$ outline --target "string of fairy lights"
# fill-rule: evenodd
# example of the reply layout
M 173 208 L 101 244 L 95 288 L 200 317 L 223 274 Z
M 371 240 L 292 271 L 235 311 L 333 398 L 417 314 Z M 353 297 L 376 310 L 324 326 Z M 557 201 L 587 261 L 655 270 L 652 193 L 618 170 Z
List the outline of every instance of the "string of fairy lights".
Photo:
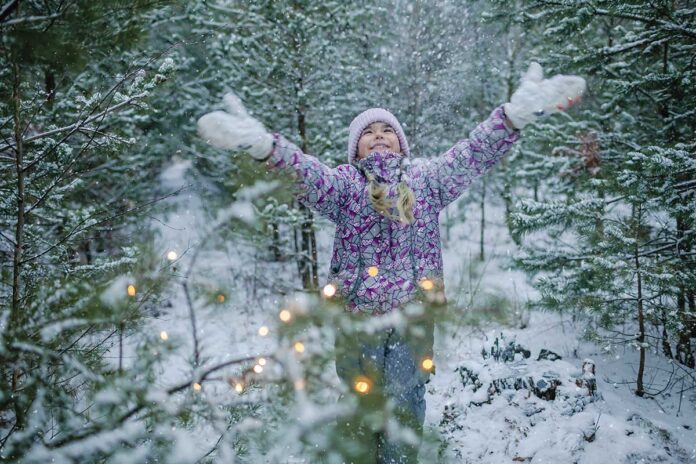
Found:
M 258 375 L 262 374 L 268 361 L 265 357 L 258 357 L 254 365 L 244 370 L 240 376 L 228 378 L 228 382 L 235 392 L 242 394 L 246 389 L 249 382 L 248 376 L 254 374 Z M 355 392 L 366 395 L 373 389 L 373 380 L 364 375 L 358 375 L 353 379 L 352 387 Z M 294 319 L 293 311 L 287 308 L 282 308 L 278 314 L 279 320 L 285 324 L 291 324 Z M 325 298 L 331 298 L 335 296 L 338 289 L 334 283 L 326 283 L 321 292 Z M 430 278 L 422 278 L 418 285 L 426 292 L 432 291 L 435 287 L 435 283 Z M 435 367 L 433 359 L 425 356 L 420 363 L 420 368 L 429 372 Z M 298 355 L 302 355 L 306 350 L 304 342 L 297 340 L 292 343 L 292 350 Z M 135 283 L 127 283 L 126 291 L 127 297 L 135 297 L 137 293 Z M 271 329 L 266 325 L 261 325 L 257 332 L 259 336 L 266 337 L 271 333 Z M 367 273 L 371 278 L 379 275 L 379 267 L 370 265 L 367 269 Z M 305 389 L 306 383 L 304 379 L 298 379 L 293 382 L 295 389 L 300 390 Z M 170 261 L 176 261 L 179 257 L 176 251 L 170 250 L 165 257 Z M 192 382 L 191 387 L 193 391 L 198 392 L 202 391 L 202 385 L 198 382 Z M 159 335 L 160 339 L 165 342 L 169 340 L 169 335 L 166 330 L 162 330 Z M 219 303 L 225 303 L 225 294 L 218 293 L 214 299 Z

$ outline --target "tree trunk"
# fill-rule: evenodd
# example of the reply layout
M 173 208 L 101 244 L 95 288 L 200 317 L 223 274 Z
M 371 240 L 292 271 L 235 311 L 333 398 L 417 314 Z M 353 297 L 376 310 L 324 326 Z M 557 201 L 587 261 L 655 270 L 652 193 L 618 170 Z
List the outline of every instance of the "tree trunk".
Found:
M 482 180 L 482 184 L 480 206 L 481 213 L 480 222 L 480 249 L 479 260 L 484 262 L 485 256 L 484 244 L 485 230 L 485 205 L 486 183 L 486 179 L 485 176 Z
M 280 241 L 279 228 L 278 224 L 275 220 L 271 220 L 269 224 L 271 229 L 271 250 L 273 254 L 274 261 L 279 262 L 282 260 L 282 256 L 280 246 Z
M 301 226 L 301 242 L 300 273 L 304 290 L 309 290 L 318 289 L 318 260 L 316 248 L 316 238 L 313 227 L 314 223 L 314 215 L 310 209 L 300 204 L 299 208 L 303 215 L 304 219 Z M 298 101 L 297 112 L 297 121 L 301 142 L 301 149 L 306 154 L 308 150 L 306 127 L 306 108 L 303 101 L 302 95 L 304 84 L 302 76 L 297 79 L 296 88 L 296 93 Z
M 673 355 L 669 339 L 669 335 L 667 330 L 667 326 L 668 318 L 664 310 L 663 309 L 661 318 L 662 326 L 662 336 L 661 341 L 663 354 L 668 358 L 672 359 Z
M 696 360 L 693 353 L 691 343 L 693 319 L 693 312 L 686 308 L 690 296 L 691 300 L 689 306 L 693 307 L 693 291 L 688 289 L 683 285 L 679 285 L 677 297 L 677 310 L 678 324 L 676 353 L 675 357 L 677 361 L 686 366 L 692 368 L 696 367 Z M 679 255 L 685 269 L 687 269 L 690 261 L 689 256 L 684 256 L 690 252 L 691 247 L 686 236 L 686 232 L 689 228 L 688 220 L 685 215 L 677 213 L 676 221 L 677 241 L 679 249 Z
M 15 236 L 13 259 L 12 304 L 10 322 L 10 327 L 16 330 L 21 324 L 21 320 L 22 264 L 22 253 L 24 233 L 25 213 L 25 174 L 23 168 L 23 137 L 20 110 L 21 103 L 20 88 L 19 65 L 14 62 L 13 73 L 13 93 L 12 98 L 15 147 L 16 195 L 17 202 Z
M 55 98 L 55 87 L 56 89 L 55 75 L 52 70 L 47 68 L 44 72 L 45 82 L 45 90 L 47 94 L 46 99 L 47 105 L 52 108 Z
M 645 342 L 645 327 L 644 312 L 642 290 L 642 279 L 639 255 L 639 246 L 638 242 L 641 219 L 641 210 L 640 205 L 633 207 L 634 217 L 634 234 L 635 238 L 634 249 L 634 256 L 637 281 L 637 305 L 639 332 L 637 339 L 640 354 L 637 378 L 637 385 L 635 394 L 640 397 L 644 396 L 645 392 L 643 383 L 643 379 L 645 367 L 645 358 L 646 352 L 644 344 Z
M 22 303 L 22 278 L 23 268 L 22 264 L 25 215 L 25 176 L 23 162 L 23 136 L 21 116 L 20 69 L 16 61 L 13 65 L 13 82 L 12 101 L 15 147 L 16 197 L 17 201 L 15 237 L 13 260 L 12 299 L 9 326 L 9 337 L 15 339 L 23 324 Z M 15 366 L 12 376 L 13 405 L 15 414 L 15 427 L 18 431 L 25 427 L 25 415 L 21 400 L 21 394 L 16 392 L 20 389 L 20 379 L 23 372 Z
M 687 307 L 688 293 L 692 290 L 687 290 L 686 285 L 680 284 L 678 288 L 677 299 L 677 315 L 678 321 L 676 353 L 675 358 L 682 364 L 693 369 L 696 365 L 691 343 L 691 323 Z M 676 212 L 676 233 L 678 246 L 679 258 L 685 270 L 689 268 L 690 259 L 688 254 L 691 250 L 688 231 L 692 225 L 688 214 Z M 662 59 L 663 73 L 669 73 L 669 43 L 664 43 L 663 48 Z M 669 117 L 669 105 L 670 99 L 664 99 L 659 108 L 659 112 L 666 124 Z M 665 141 L 671 144 L 675 142 L 678 138 L 674 124 L 671 129 L 665 132 Z M 680 175 L 678 179 L 689 180 L 689 175 Z M 686 204 L 686 196 L 679 201 Z M 688 212 L 688 205 L 681 204 L 687 208 L 684 209 Z
M 506 24 L 506 41 L 505 39 L 508 68 L 506 79 L 506 101 L 509 101 L 515 89 L 517 82 L 514 70 L 516 57 L 520 50 L 522 43 L 520 31 L 513 27 L 510 20 Z M 512 224 L 513 196 L 513 177 L 509 169 L 507 155 L 501 161 L 501 167 L 503 174 L 503 187 L 502 196 L 505 206 L 505 220 L 509 230 Z M 511 6 L 516 12 L 522 7 L 517 0 Z M 514 238 L 514 234 L 510 234 L 517 245 L 521 244 Z

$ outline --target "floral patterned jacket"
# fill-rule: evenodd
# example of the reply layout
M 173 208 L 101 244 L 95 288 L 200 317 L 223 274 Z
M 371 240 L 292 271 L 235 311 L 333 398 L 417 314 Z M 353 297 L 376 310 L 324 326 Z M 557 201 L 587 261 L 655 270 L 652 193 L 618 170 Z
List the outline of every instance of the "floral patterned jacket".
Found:
M 279 134 L 274 134 L 274 148 L 266 164 L 269 169 L 291 170 L 299 186 L 298 200 L 336 224 L 336 228 L 328 281 L 336 285 L 339 293 L 346 301 L 348 311 L 383 314 L 411 300 L 424 278 L 443 282 L 443 267 L 438 214 L 450 203 L 459 197 L 473 181 L 493 167 L 510 149 L 519 136 L 519 131 L 506 126 L 502 104 L 469 134 L 469 138 L 461 140 L 439 157 L 408 159 L 400 154 L 374 152 L 357 161 L 331 168 L 320 162 L 316 157 L 306 154 Z M 405 225 L 387 218 L 375 211 L 368 200 L 366 171 L 372 171 L 378 180 L 387 184 L 387 196 L 394 200 L 399 177 L 403 174 L 416 199 L 413 210 L 415 222 Z M 399 216 L 395 207 L 392 214 Z

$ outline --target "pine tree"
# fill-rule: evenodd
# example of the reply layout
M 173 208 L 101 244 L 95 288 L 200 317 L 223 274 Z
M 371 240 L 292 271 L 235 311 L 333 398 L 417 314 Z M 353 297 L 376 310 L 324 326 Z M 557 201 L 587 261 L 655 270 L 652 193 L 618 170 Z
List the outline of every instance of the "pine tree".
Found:
M 540 148 L 523 173 L 555 172 L 534 189 L 539 192 L 538 201 L 522 200 L 513 219 L 517 234 L 544 230 L 547 236 L 537 235 L 536 244 L 527 243 L 528 255 L 519 261 L 523 268 L 542 275 L 536 283 L 542 293 L 541 306 L 588 314 L 592 333 L 604 333 L 602 339 L 609 344 L 631 344 L 640 356 L 635 392 L 639 397 L 651 391 L 644 381 L 647 348 L 671 357 L 672 336 L 677 339 L 675 358 L 687 367 L 693 367 L 694 348 L 689 344 L 694 318 L 691 289 L 694 285 L 693 247 L 694 175 L 693 112 L 693 64 L 688 51 L 694 44 L 694 17 L 686 2 L 622 2 L 593 0 L 581 2 L 526 1 L 522 16 L 534 20 L 547 40 L 532 51 L 548 58 L 546 64 L 549 74 L 556 70 L 588 77 L 589 101 L 562 125 L 542 124 L 529 136 L 528 143 Z
M 10 2 L 3 6 L 0 16 L 0 119 L 0 180 L 1 287 L 0 394 L 0 453 L 3 458 L 40 461 L 46 452 L 71 453 L 69 445 L 116 428 L 127 441 L 140 434 L 110 413 L 114 405 L 102 399 L 115 390 L 126 405 L 149 388 L 146 377 L 131 384 L 131 389 L 118 389 L 133 372 L 151 376 L 157 357 L 150 357 L 136 366 L 115 365 L 104 357 L 114 340 L 131 330 L 143 315 L 142 309 L 157 293 L 162 277 L 150 273 L 153 264 L 145 228 L 136 213 L 149 209 L 156 201 L 145 181 L 152 175 L 159 161 L 136 150 L 135 139 L 141 132 L 146 99 L 165 78 L 170 61 L 128 52 L 138 43 L 153 2 L 76 1 Z M 106 446 L 81 449 L 85 454 L 106 457 L 115 450 Z M 143 238 L 140 247 L 128 246 L 134 233 Z

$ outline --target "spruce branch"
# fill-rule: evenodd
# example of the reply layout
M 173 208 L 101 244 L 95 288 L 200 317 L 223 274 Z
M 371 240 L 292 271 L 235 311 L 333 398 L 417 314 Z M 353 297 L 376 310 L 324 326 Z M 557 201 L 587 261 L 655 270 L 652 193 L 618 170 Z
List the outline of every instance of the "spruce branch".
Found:
M 141 402 L 130 409 L 115 420 L 115 421 L 104 424 L 99 424 L 88 428 L 84 428 L 74 435 L 67 436 L 59 440 L 43 443 L 49 449 L 57 449 L 68 444 L 91 437 L 106 430 L 110 430 L 124 423 L 151 404 L 148 402 Z M 172 395 L 187 389 L 194 383 L 201 383 L 208 379 L 212 374 L 222 369 L 254 360 L 258 356 L 245 356 L 247 357 L 238 358 L 216 364 L 204 370 L 199 374 L 193 376 L 188 380 L 166 390 L 167 395 Z M 268 359 L 275 359 L 273 355 L 268 355 Z
M 70 136 L 83 127 L 97 120 L 126 106 L 131 104 L 135 101 L 143 98 L 147 96 L 150 92 L 142 92 L 131 96 L 125 100 L 109 107 L 98 113 L 88 117 L 82 120 L 66 126 L 50 130 L 24 139 L 24 143 L 30 142 L 61 133 L 68 132 Z M 6 145 L 1 147 L 0 148 L 0 153 L 8 149 L 15 149 L 14 145 Z M 32 166 L 35 162 L 28 164 L 25 170 Z
M 146 202 L 141 203 L 132 207 L 121 211 L 116 214 L 97 220 L 94 219 L 99 215 L 112 210 L 110 208 L 106 208 L 82 220 L 77 224 L 64 236 L 52 245 L 35 255 L 22 260 L 22 264 L 35 260 L 43 256 L 62 244 L 74 236 L 87 230 L 95 226 L 106 223 L 112 220 L 125 215 L 145 208 L 170 197 L 178 195 L 181 191 L 185 190 L 188 186 L 182 186 L 176 190 Z M 89 221 L 94 220 L 94 222 Z

